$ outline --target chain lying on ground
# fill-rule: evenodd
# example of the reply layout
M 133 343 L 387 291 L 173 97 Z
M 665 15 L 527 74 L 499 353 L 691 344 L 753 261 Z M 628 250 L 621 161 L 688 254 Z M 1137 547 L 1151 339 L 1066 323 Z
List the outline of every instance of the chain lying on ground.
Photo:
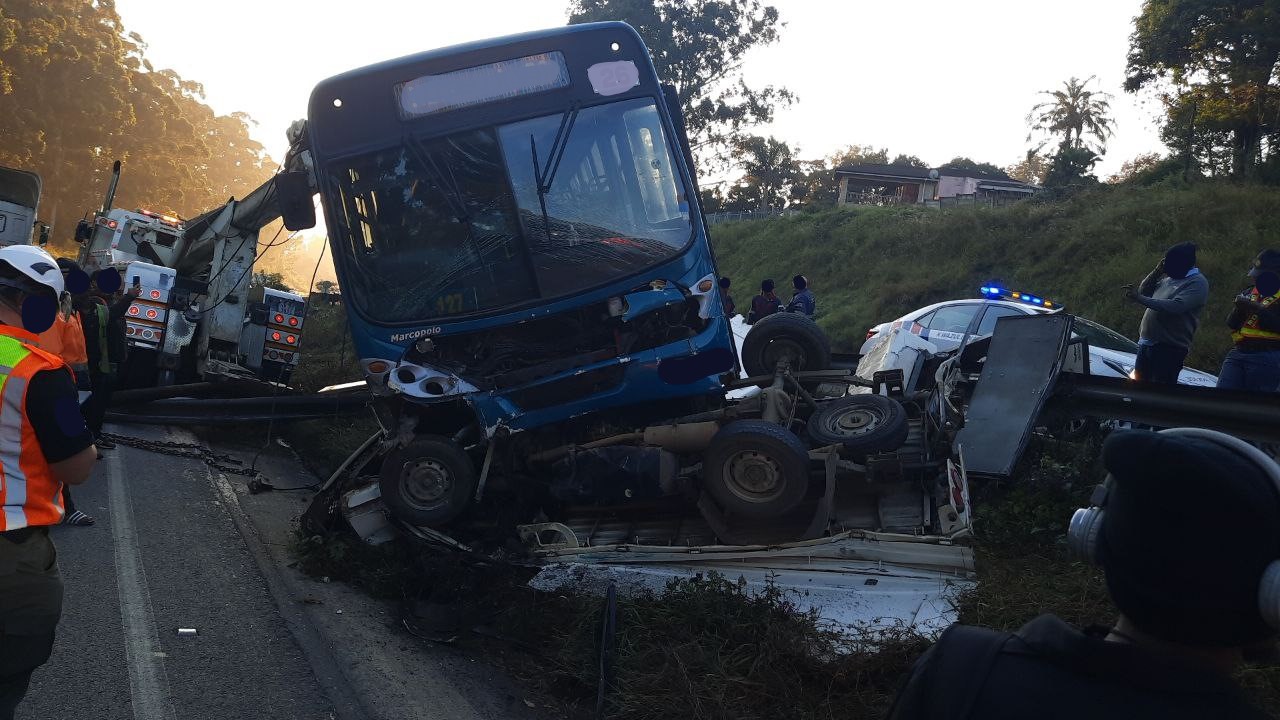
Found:
M 102 437 L 117 444 L 160 454 L 201 461 L 211 468 L 225 473 L 254 478 L 260 475 L 255 469 L 242 467 L 241 461 L 229 455 L 215 453 L 201 444 L 170 441 L 151 440 L 103 432 Z

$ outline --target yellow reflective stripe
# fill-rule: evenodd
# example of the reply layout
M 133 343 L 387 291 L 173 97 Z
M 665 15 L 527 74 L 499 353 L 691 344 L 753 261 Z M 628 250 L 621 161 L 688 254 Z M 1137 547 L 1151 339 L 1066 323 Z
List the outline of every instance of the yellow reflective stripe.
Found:
M 0 364 L 13 368 L 31 353 L 18 339 L 5 335 L 0 334 Z
M 1259 327 L 1259 318 L 1257 313 L 1249 316 L 1239 330 L 1232 332 L 1233 341 L 1238 342 L 1244 339 L 1280 340 L 1280 332 L 1266 330 Z M 1280 301 L 1280 293 L 1264 298 L 1259 298 L 1256 288 L 1250 292 L 1250 298 L 1267 308 Z
M 0 335 L 0 486 L 4 491 L 4 502 L 5 530 L 13 530 L 28 526 L 24 508 L 27 501 L 27 488 L 26 477 L 20 466 L 22 433 L 24 420 L 23 404 L 27 383 L 25 379 L 12 377 L 13 368 L 32 353 L 21 342 L 12 337 Z

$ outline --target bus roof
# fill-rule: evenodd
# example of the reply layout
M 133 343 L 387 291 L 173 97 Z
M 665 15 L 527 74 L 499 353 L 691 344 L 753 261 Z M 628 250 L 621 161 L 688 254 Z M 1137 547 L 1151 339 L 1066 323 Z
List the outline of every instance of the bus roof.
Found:
M 310 104 L 314 104 L 318 95 L 324 96 L 322 91 L 335 85 L 344 85 L 349 81 L 383 73 L 390 70 L 398 71 L 407 66 L 433 64 L 443 59 L 459 57 L 459 62 L 440 65 L 435 72 L 441 72 L 468 67 L 476 62 L 475 56 L 483 56 L 498 48 L 538 43 L 578 35 L 611 30 L 625 32 L 639 40 L 639 36 L 629 24 L 617 21 L 569 25 L 458 44 L 392 59 L 350 70 L 323 80 L 313 90 Z
M 482 125 L 521 114 L 529 116 L 561 111 L 572 102 L 589 104 L 598 95 L 592 91 L 587 68 L 596 63 L 631 60 L 641 71 L 638 85 L 627 91 L 607 98 L 613 100 L 661 93 L 646 46 L 634 29 L 621 21 L 572 25 L 441 48 L 352 70 L 319 82 L 312 92 L 308 109 L 308 124 L 313 152 L 323 158 L 367 151 L 399 140 L 407 133 L 429 129 L 433 134 Z M 568 66 L 570 81 L 567 86 L 522 96 L 504 97 L 423 118 L 403 118 L 395 86 L 424 77 L 552 52 L 560 52 Z

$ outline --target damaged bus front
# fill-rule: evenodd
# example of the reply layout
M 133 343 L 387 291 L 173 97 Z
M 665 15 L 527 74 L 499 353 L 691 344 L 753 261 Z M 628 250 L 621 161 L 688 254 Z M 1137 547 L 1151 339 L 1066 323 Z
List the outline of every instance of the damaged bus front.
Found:
M 711 558 L 718 547 L 788 547 L 783 563 L 826 563 L 855 578 L 898 562 L 929 588 L 972 572 L 972 555 L 952 542 L 969 534 L 967 489 L 962 462 L 949 451 L 956 424 L 927 392 L 912 398 L 844 371 L 830 371 L 830 343 L 812 319 L 783 312 L 754 324 L 739 354 L 722 303 L 675 90 L 660 84 L 639 35 L 622 22 L 567 27 L 434 51 L 346 73 L 321 83 L 312 94 L 306 139 L 311 157 L 353 336 L 382 430 L 336 473 L 308 516 L 340 511 L 364 538 L 378 541 L 398 527 L 450 546 L 503 551 L 518 537 L 535 557 L 612 562 L 637 547 L 700 548 Z M 848 397 L 851 386 L 878 386 L 872 399 Z M 750 555 L 770 562 L 767 548 Z
M 463 472 L 467 453 L 506 434 L 543 428 L 614 408 L 635 407 L 656 419 L 719 401 L 722 377 L 737 366 L 729 328 L 718 298 L 713 261 L 698 206 L 678 112 L 672 112 L 639 37 L 625 24 L 578 26 L 435 51 L 350 72 L 319 84 L 313 94 L 307 124 L 336 264 L 367 383 L 380 397 L 380 418 L 395 437 L 422 441 L 400 450 L 410 463 L 423 457 L 401 509 L 422 525 L 449 521 L 465 508 L 477 488 L 477 472 Z

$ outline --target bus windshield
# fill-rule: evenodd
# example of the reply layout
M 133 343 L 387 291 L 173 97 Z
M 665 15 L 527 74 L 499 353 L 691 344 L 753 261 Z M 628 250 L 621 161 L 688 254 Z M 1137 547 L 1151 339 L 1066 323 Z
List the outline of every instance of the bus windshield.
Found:
M 405 137 L 398 146 L 336 163 L 327 172 L 338 221 L 330 231 L 349 268 L 343 289 L 372 321 L 384 323 L 407 323 L 496 310 L 567 296 L 633 275 L 677 255 L 691 241 L 692 229 L 686 191 L 676 169 L 660 115 L 652 99 L 636 98 L 428 139 Z

